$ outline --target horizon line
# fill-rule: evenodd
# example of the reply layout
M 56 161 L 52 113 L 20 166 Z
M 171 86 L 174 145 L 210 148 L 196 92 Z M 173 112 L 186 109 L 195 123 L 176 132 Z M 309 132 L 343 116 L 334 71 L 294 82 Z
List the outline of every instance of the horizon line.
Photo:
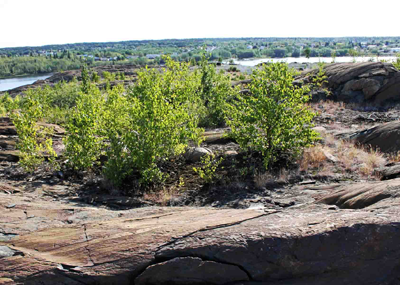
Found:
M 98 44 L 102 43 L 103 44 L 110 43 L 137 42 L 163 41 L 174 40 L 180 41 L 191 40 L 215 40 L 220 39 L 224 40 L 233 39 L 275 39 L 324 39 L 329 39 L 352 38 L 400 38 L 400 36 L 334 36 L 312 37 L 302 36 L 298 37 L 293 36 L 281 37 L 271 36 L 269 37 L 223 37 L 201 38 L 173 38 L 151 39 L 132 40 L 110 41 L 104 41 L 82 42 L 75 42 L 55 44 L 49 44 L 26 46 L 14 46 L 0 47 L 0 50 L 6 49 L 23 48 L 37 48 L 49 46 L 77 45 L 78 44 Z

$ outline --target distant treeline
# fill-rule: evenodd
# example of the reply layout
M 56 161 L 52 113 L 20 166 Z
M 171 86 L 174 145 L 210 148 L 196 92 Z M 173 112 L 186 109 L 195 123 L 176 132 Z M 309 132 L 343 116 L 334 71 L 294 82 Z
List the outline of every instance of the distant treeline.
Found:
M 35 74 L 39 74 L 55 72 L 63 70 L 68 70 L 77 69 L 81 67 L 81 61 L 74 59 L 58 59 L 42 57 L 12 57 L 10 58 L 0 58 L 0 78 L 5 78 L 14 76 L 18 76 Z

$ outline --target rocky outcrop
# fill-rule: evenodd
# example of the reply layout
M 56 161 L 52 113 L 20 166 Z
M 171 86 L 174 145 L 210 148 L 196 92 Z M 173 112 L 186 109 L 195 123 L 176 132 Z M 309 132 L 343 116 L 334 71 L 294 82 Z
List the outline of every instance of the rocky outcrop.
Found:
M 10 118 L 6 117 L 0 117 L 0 162 L 4 161 L 13 162 L 19 162 L 19 152 L 16 147 L 18 139 L 17 131 Z M 61 138 L 65 135 L 65 130 L 61 127 L 55 124 L 39 123 L 40 126 L 46 128 L 51 129 L 53 133 L 53 147 L 57 154 L 58 155 L 62 154 L 65 148 Z
M 368 102 L 380 104 L 395 101 L 400 101 L 400 73 L 391 63 L 373 62 L 366 62 L 362 63 L 336 63 L 325 65 L 324 70 L 328 81 L 327 86 L 332 92 L 332 98 L 341 101 L 348 102 L 361 103 Z M 302 80 L 309 83 L 314 76 L 318 73 L 318 69 L 304 72 L 297 81 Z M 320 98 L 313 98 L 317 100 Z
M 313 198 L 311 202 L 278 210 L 261 209 L 236 210 L 232 209 L 152 207 L 117 211 L 73 202 L 74 200 L 54 201 L 54 195 L 38 197 L 37 193 L 10 191 L 0 193 L 0 284 L 216 284 L 396 284 L 400 273 L 400 226 L 400 199 L 397 194 L 400 187 L 400 179 L 374 183 L 324 186 L 312 185 L 302 185 L 303 192 Z
M 363 145 L 372 147 L 378 149 L 383 152 L 388 153 L 395 153 L 400 151 L 400 121 L 394 121 L 374 126 L 374 127 L 348 134 L 343 137 L 353 140 Z

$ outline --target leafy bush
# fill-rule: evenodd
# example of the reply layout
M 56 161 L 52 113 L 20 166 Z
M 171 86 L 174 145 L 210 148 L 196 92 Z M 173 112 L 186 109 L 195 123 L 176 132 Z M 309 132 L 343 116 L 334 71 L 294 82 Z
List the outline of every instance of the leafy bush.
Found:
M 79 92 L 75 107 L 71 109 L 67 117 L 66 127 L 67 127 L 68 134 L 64 141 L 66 148 L 65 155 L 68 160 L 68 164 L 75 170 L 88 169 L 92 167 L 98 160 L 101 154 L 103 147 L 103 138 L 101 135 L 103 127 L 103 121 L 104 99 L 98 88 L 89 85 L 88 93 Z
M 17 146 L 21 153 L 20 156 L 20 164 L 28 171 L 32 171 L 44 161 L 45 154 L 48 156 L 50 161 L 53 162 L 56 156 L 57 156 L 52 147 L 52 130 L 36 123 L 46 116 L 47 108 L 47 100 L 49 88 L 44 89 L 28 90 L 22 103 L 22 110 L 14 110 L 11 115 L 12 120 L 16 128 L 19 138 Z
M 200 123 L 201 126 L 210 127 L 217 127 L 225 125 L 225 118 L 226 102 L 229 97 L 235 97 L 239 90 L 231 88 L 231 83 L 229 75 L 226 75 L 222 72 L 218 73 L 214 65 L 208 64 L 207 58 L 203 55 L 201 63 L 201 98 L 205 107 L 204 111 L 204 115 Z
M 215 155 L 206 155 L 201 158 L 202 167 L 193 167 L 193 169 L 205 182 L 210 183 L 216 178 L 216 171 L 219 166 L 223 160 L 223 158 L 217 159 L 216 160 Z
M 231 66 L 228 68 L 228 72 L 238 72 L 239 71 L 237 67 L 235 66 Z
M 4 116 L 8 114 L 12 111 L 19 108 L 21 103 L 21 99 L 20 96 L 16 96 L 13 100 L 12 96 L 11 98 L 8 93 L 3 94 L 5 95 L 0 96 L 0 115 Z
M 311 120 L 315 115 L 305 104 L 309 99 L 309 88 L 305 86 L 299 87 L 293 85 L 293 75 L 287 64 L 283 63 L 271 63 L 263 66 L 264 68 L 255 70 L 251 77 L 252 81 L 249 87 L 252 96 L 238 96 L 236 101 L 230 103 L 229 117 L 228 124 L 232 130 L 232 135 L 243 149 L 249 149 L 258 151 L 263 155 L 265 167 L 274 162 L 281 152 L 286 152 L 290 151 L 294 154 L 298 153 L 302 147 L 310 145 L 318 136 L 311 128 L 312 127 Z
M 105 166 L 105 175 L 117 185 L 136 168 L 141 174 L 141 181 L 145 183 L 164 179 L 163 175 L 157 166 L 157 162 L 183 152 L 187 146 L 189 140 L 199 143 L 202 130 L 197 127 L 199 118 L 197 109 L 201 102 L 196 92 L 200 83 L 197 73 L 190 72 L 189 64 L 173 62 L 170 58 L 165 58 L 167 67 L 161 73 L 155 70 L 145 69 L 139 72 L 137 82 L 124 97 L 121 90 L 113 90 L 108 97 L 105 119 L 105 134 L 110 142 L 107 153 L 108 160 Z

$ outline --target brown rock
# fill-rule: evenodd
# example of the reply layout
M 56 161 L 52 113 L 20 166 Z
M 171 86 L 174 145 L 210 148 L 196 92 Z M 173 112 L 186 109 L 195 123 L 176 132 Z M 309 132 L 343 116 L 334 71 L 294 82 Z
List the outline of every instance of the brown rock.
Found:
M 17 162 L 19 161 L 19 157 L 20 153 L 18 150 L 11 150 L 7 151 L 0 151 L 0 161 Z
M 311 193 L 334 192 L 325 194 L 319 202 L 293 206 L 281 211 L 269 212 L 246 210 L 176 207 L 159 208 L 155 207 L 117 211 L 64 201 L 54 201 L 33 193 L 15 194 L 11 195 L 0 192 L 0 230 L 10 238 L 0 239 L 0 246 L 8 248 L 14 253 L 0 259 L 0 279 L 20 284 L 164 284 L 181 284 L 185 281 L 210 284 L 226 284 L 235 280 L 237 284 L 250 284 L 254 282 L 269 284 L 331 284 L 394 284 L 400 274 L 400 229 L 400 201 L 396 193 L 400 186 L 400 178 L 376 183 L 364 183 L 330 187 L 324 186 L 300 186 L 316 188 Z M 333 204 L 359 210 L 330 210 L 324 203 Z M 8 204 L 16 204 L 14 208 L 6 209 Z
M 135 285 L 182 284 L 226 284 L 230 282 L 248 281 L 249 279 L 246 273 L 238 267 L 234 265 L 227 264 L 210 261 L 203 261 L 202 259 L 195 257 L 183 257 L 181 258 L 177 258 L 148 267 L 140 276 L 135 279 Z
M 343 187 L 339 189 L 333 193 L 326 196 L 320 199 L 317 203 L 322 203 L 330 205 L 335 205 L 341 208 L 348 209 L 361 209 L 367 207 L 387 198 L 396 196 L 398 189 L 400 189 L 400 179 L 396 179 L 389 182 L 379 182 L 359 183 Z

